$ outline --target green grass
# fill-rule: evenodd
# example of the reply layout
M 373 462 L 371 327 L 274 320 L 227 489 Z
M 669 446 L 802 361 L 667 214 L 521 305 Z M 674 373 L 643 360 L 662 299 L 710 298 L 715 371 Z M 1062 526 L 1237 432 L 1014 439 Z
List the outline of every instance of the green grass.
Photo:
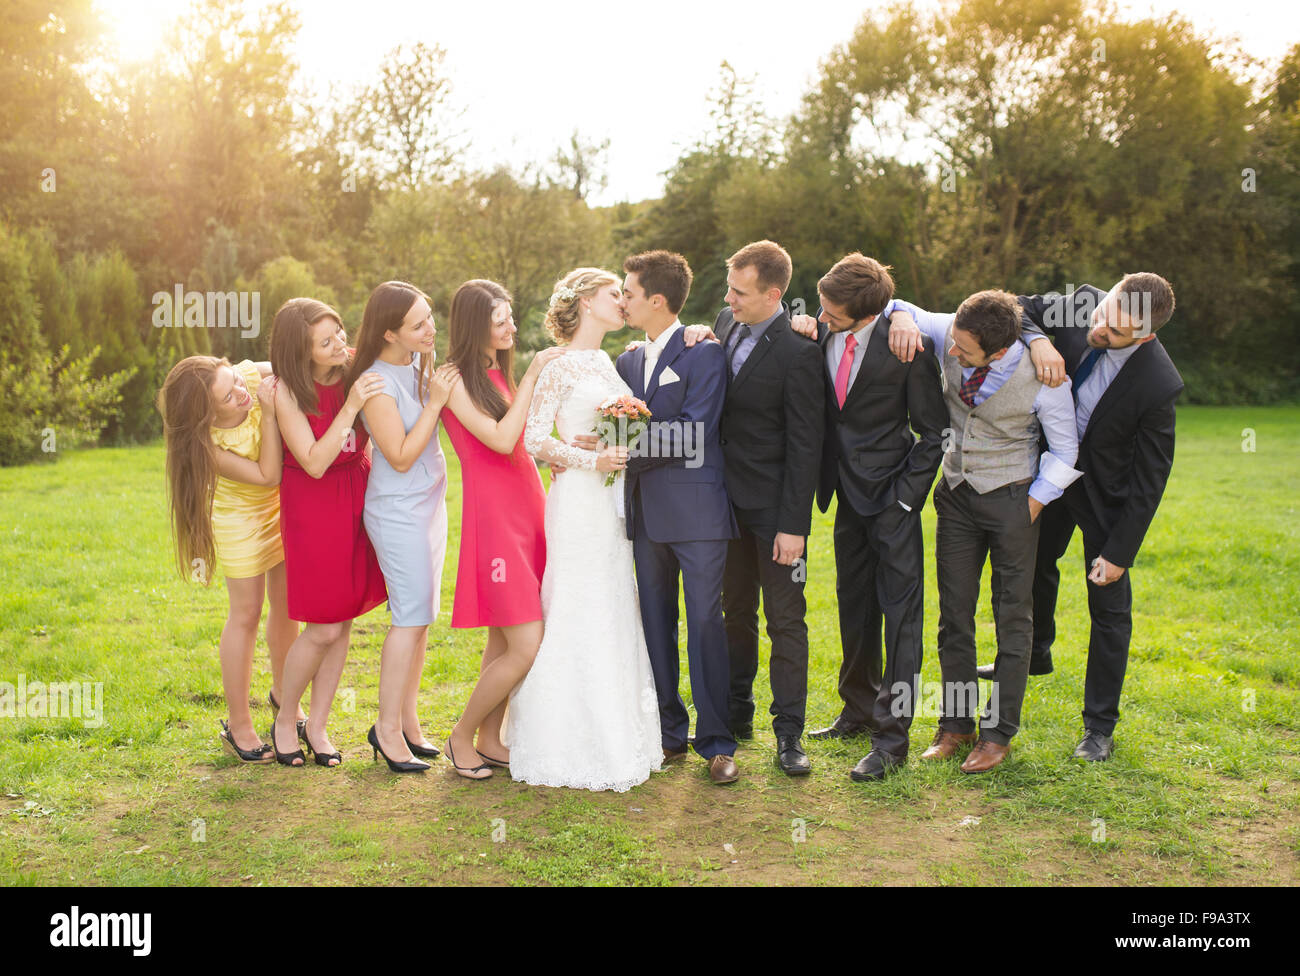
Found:
M 1055 674 L 1030 680 L 1023 727 L 1007 764 L 977 779 L 916 759 L 934 730 L 932 717 L 915 721 L 909 767 L 883 784 L 858 785 L 846 777 L 863 744 L 809 743 L 813 776 L 791 781 L 774 768 L 767 729 L 737 755 L 743 779 L 728 789 L 713 788 L 696 758 L 623 795 L 530 788 L 498 775 L 485 784 L 460 781 L 440 762 L 427 777 L 397 778 L 372 762 L 363 737 L 374 716 L 380 645 L 388 622 L 382 607 L 359 621 L 330 732 L 347 760 L 340 770 L 245 767 L 220 752 L 215 733 L 224 709 L 215 646 L 226 611 L 225 588 L 185 584 L 172 570 L 160 445 L 71 453 L 53 463 L 0 471 L 0 680 L 102 682 L 105 724 L 93 729 L 78 719 L 0 718 L 0 884 L 120 884 L 481 883 L 531 885 L 769 884 L 1296 883 L 1300 878 L 1300 604 L 1297 493 L 1300 471 L 1300 407 L 1183 408 L 1173 477 L 1134 571 L 1134 636 L 1114 759 L 1098 766 L 1068 760 L 1079 733 L 1087 622 L 1079 539 L 1064 560 Z M 432 629 L 423 692 L 427 728 L 440 738 L 463 705 L 475 676 L 483 634 L 449 629 L 460 500 L 455 455 L 450 450 L 452 527 L 442 622 Z M 832 513 L 816 516 L 809 565 L 810 726 L 834 717 L 839 653 L 831 543 Z M 925 680 L 938 680 L 932 510 L 928 505 Z M 260 726 L 269 726 L 267 663 L 260 653 L 253 691 Z M 986 575 L 978 630 L 983 660 L 990 660 L 994 644 Z M 759 678 L 760 720 L 769 699 L 763 667 Z M 1242 451 L 1244 428 L 1255 431 L 1256 451 Z

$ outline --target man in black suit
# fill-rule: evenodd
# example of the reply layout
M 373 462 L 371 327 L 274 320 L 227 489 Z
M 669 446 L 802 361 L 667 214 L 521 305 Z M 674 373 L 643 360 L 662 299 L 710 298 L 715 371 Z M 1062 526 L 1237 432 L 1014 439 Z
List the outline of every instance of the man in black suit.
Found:
M 1129 571 L 1162 496 L 1172 466 L 1175 435 L 1175 401 L 1184 387 L 1181 377 L 1155 334 L 1171 317 L 1175 299 L 1170 284 L 1155 273 L 1129 274 L 1107 293 L 1087 284 L 1066 295 L 1020 296 L 1025 332 L 1041 332 L 1054 340 L 1072 379 L 1079 444 L 1076 466 L 1084 475 L 1042 511 L 1034 587 L 1034 636 L 1030 674 L 1050 673 L 1059 577 L 1057 561 L 1066 552 L 1076 524 L 1082 531 L 1091 628 L 1083 710 L 1085 733 L 1073 756 L 1095 762 L 1110 757 L 1132 630 L 1132 591 Z
M 753 684 L 758 668 L 758 613 L 760 589 L 771 647 L 770 678 L 777 764 L 788 775 L 806 775 L 811 768 L 800 741 L 804 730 L 808 661 L 804 559 L 823 433 L 821 358 L 817 347 L 791 332 L 788 315 L 781 302 L 793 271 L 788 253 L 776 243 L 764 240 L 744 246 L 727 261 L 727 307 L 718 315 L 714 330 L 723 347 L 729 380 L 720 426 L 727 487 L 740 533 L 729 544 L 723 581 L 723 605 L 731 671 L 728 716 L 730 729 L 737 738 L 751 738 L 754 710 Z
M 895 288 L 887 267 L 856 252 L 839 261 L 817 284 L 822 307 L 818 327 L 826 427 L 817 497 L 819 509 L 826 511 L 834 494 L 838 496 L 834 534 L 837 597 L 843 657 L 838 686 L 844 708 L 830 727 L 809 734 L 815 738 L 839 738 L 870 733 L 873 747 L 850 774 L 857 781 L 881 779 L 905 761 L 918 690 L 914 682 L 921 669 L 924 586 L 920 513 L 942 459 L 944 434 L 949 422 L 934 348 L 927 345 L 908 363 L 890 354 L 886 312 Z M 898 689 L 905 685 L 911 692 L 899 699 Z

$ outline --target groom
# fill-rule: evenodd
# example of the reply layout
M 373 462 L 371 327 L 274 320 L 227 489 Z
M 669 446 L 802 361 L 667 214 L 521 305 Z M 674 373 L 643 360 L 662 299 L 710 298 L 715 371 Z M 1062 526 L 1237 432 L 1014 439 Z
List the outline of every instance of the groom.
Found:
M 645 331 L 647 342 L 617 358 L 620 376 L 652 412 L 650 425 L 626 467 L 625 504 L 628 535 L 632 539 L 644 632 L 658 695 L 665 763 L 685 757 L 690 718 L 679 694 L 678 574 L 685 592 L 689 673 L 696 714 L 695 750 L 709 761 L 710 779 L 717 784 L 736 782 L 735 741 L 726 723 L 729 682 L 729 659 L 722 612 L 721 588 L 729 541 L 737 532 L 725 488 L 719 426 L 727 388 L 722 348 L 713 342 L 686 348 L 677 316 L 689 293 L 693 275 L 683 256 L 658 249 L 625 260 L 624 315 L 630 326 Z

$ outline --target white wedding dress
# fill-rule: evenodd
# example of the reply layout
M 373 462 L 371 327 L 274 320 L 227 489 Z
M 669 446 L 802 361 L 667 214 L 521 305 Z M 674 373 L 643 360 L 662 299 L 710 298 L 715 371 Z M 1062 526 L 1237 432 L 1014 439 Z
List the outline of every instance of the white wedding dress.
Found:
M 646 647 L 635 581 L 632 548 L 621 512 L 622 481 L 606 487 L 606 474 L 595 470 L 596 453 L 568 446 L 575 434 L 592 433 L 597 423 L 597 406 L 610 397 L 631 393 L 604 351 L 570 351 L 544 368 L 535 388 L 524 437 L 527 452 L 568 469 L 553 479 L 544 514 L 547 555 L 541 593 L 545 635 L 532 668 L 511 696 L 506 733 L 512 779 L 532 784 L 623 792 L 644 781 L 663 763 L 658 701 Z

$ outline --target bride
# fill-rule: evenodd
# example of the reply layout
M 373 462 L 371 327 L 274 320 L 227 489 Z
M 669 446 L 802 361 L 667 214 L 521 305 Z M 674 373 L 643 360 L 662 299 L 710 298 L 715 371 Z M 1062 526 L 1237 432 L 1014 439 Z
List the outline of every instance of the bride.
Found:
M 541 593 L 545 631 L 534 664 L 511 698 L 507 731 L 512 779 L 540 785 L 623 791 L 645 781 L 663 763 L 658 703 L 645 642 L 635 583 L 632 548 L 621 511 L 622 483 L 605 486 L 606 473 L 624 468 L 627 449 L 608 447 L 596 452 L 568 446 L 575 435 L 592 433 L 601 402 L 631 392 L 599 345 L 605 334 L 623 328 L 620 279 L 600 269 L 580 268 L 557 282 L 546 318 L 546 329 L 558 343 L 569 345 L 571 352 L 545 367 L 537 381 L 523 440 L 528 453 L 567 470 L 554 478 L 544 511 L 547 555 Z

